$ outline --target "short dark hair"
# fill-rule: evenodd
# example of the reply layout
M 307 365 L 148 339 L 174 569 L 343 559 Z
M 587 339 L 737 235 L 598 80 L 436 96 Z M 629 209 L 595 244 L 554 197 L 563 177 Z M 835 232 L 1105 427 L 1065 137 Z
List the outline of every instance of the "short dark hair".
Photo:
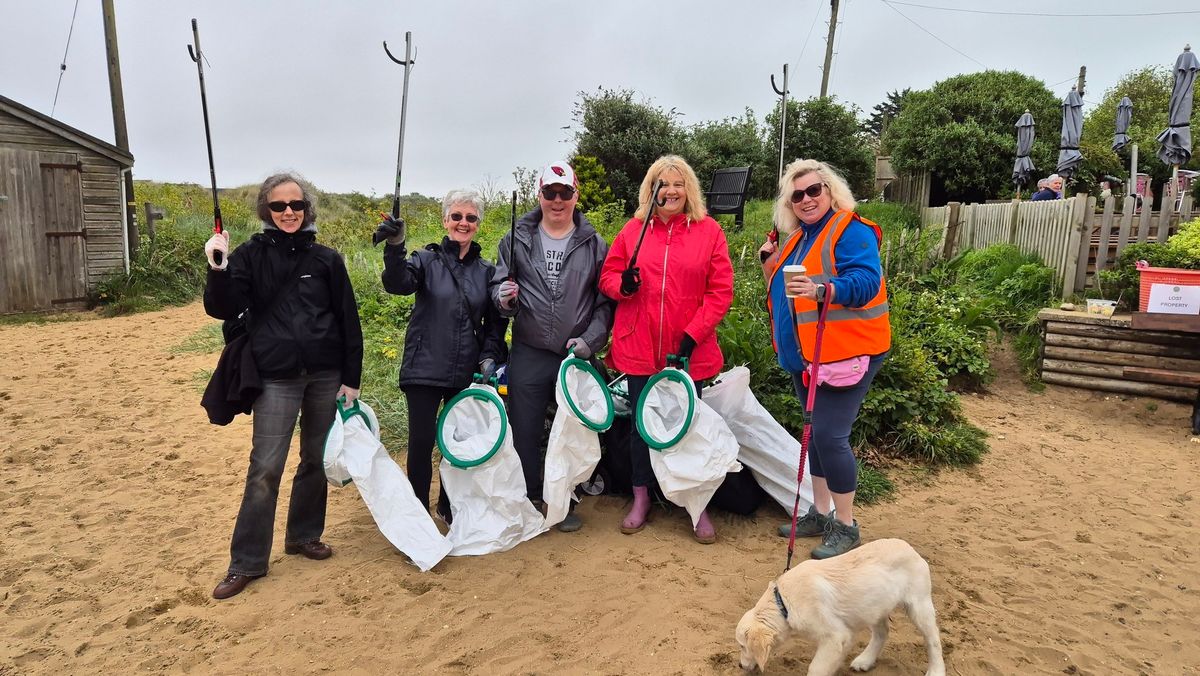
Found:
M 306 227 L 317 220 L 317 208 L 314 189 L 301 177 L 293 172 L 284 172 L 272 175 L 265 179 L 260 187 L 256 204 L 256 211 L 259 218 L 265 223 L 272 224 L 273 220 L 268 205 L 268 200 L 270 192 L 280 185 L 287 183 L 294 183 L 300 187 L 302 193 L 302 197 L 309 205 L 305 212 L 301 227 Z

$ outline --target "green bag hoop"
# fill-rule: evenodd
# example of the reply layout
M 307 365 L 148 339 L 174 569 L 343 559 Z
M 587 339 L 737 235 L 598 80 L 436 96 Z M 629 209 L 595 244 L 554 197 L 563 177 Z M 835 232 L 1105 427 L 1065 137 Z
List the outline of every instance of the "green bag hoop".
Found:
M 691 379 L 684 371 L 673 368 L 667 368 L 651 377 L 641 392 L 635 410 L 636 424 L 639 434 L 646 442 L 649 448 L 659 451 L 672 447 L 682 439 L 690 429 L 695 411 L 695 385 Z M 651 437 L 644 426 L 643 411 L 646 398 L 649 392 L 659 381 L 664 379 L 678 382 L 684 385 L 688 393 L 688 408 L 684 423 L 678 433 L 672 438 L 664 442 Z
M 507 435 L 508 422 L 504 404 L 496 392 L 490 389 L 467 388 L 456 395 L 445 405 L 439 415 L 437 423 L 437 441 L 441 454 L 454 466 L 461 469 L 465 469 L 477 466 L 491 459 L 502 446 Z M 457 458 L 449 451 L 443 435 L 444 424 L 450 410 L 461 401 L 467 399 L 478 399 L 493 404 L 500 413 L 500 433 L 493 447 L 485 454 L 478 459 L 467 461 Z
M 374 433 L 370 419 L 361 409 L 359 405 L 360 400 L 356 399 L 353 405 L 349 407 L 344 407 L 345 396 L 337 398 L 337 403 L 338 411 L 343 423 L 347 422 L 355 416 L 361 417 L 368 429 Z
M 586 360 L 572 356 L 561 363 L 559 371 L 559 385 L 563 390 L 566 401 L 574 416 L 587 428 L 593 431 L 600 432 L 606 431 L 612 426 L 615 415 L 614 403 L 606 383 L 595 368 Z M 596 381 L 604 395 L 606 406 L 606 415 L 599 423 L 588 418 L 571 397 L 567 388 L 566 377 L 568 368 L 573 366 L 586 372 Z

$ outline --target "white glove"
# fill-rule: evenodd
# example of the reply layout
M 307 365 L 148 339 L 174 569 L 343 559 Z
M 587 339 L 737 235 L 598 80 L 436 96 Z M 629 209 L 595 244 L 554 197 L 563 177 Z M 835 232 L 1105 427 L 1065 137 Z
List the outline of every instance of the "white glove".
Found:
M 205 244 L 204 250 L 210 266 L 213 270 L 226 270 L 229 258 L 228 251 L 228 233 L 224 231 L 220 233 L 214 233 Z M 221 261 L 220 265 L 215 263 L 215 252 L 221 252 Z
M 569 351 L 573 349 L 575 357 L 586 360 L 592 356 L 592 352 L 586 341 L 579 337 L 568 339 L 565 348 Z
M 498 296 L 501 306 L 507 309 L 512 309 L 519 290 L 518 284 L 513 280 L 505 280 L 499 285 Z

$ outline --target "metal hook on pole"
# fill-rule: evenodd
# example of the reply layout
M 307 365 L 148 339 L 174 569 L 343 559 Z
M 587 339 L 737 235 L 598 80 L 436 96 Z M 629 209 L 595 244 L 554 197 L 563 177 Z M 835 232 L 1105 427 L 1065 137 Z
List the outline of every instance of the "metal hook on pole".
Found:
M 778 176 L 782 176 L 785 142 L 788 87 L 788 64 L 783 64 L 783 89 L 781 90 L 776 86 L 773 73 L 770 77 L 772 89 L 781 97 L 780 149 Z
M 223 233 L 223 224 L 219 202 L 207 106 L 206 90 L 203 69 L 204 54 L 201 50 L 197 21 L 194 17 L 191 22 L 194 44 L 186 45 L 191 59 L 197 66 L 202 106 L 202 111 L 209 166 L 214 216 L 214 233 Z M 214 266 L 220 266 L 222 261 L 222 255 L 221 251 L 214 251 L 213 256 Z
M 396 171 L 394 196 L 391 216 L 396 219 L 400 218 L 399 208 L 403 154 L 407 112 L 407 100 L 410 72 L 415 62 L 415 55 L 412 48 L 412 35 L 410 31 L 405 33 L 406 48 L 404 60 L 397 59 L 390 51 L 385 40 L 383 46 L 386 54 L 395 63 L 404 67 L 404 76 L 402 93 L 401 122 Z

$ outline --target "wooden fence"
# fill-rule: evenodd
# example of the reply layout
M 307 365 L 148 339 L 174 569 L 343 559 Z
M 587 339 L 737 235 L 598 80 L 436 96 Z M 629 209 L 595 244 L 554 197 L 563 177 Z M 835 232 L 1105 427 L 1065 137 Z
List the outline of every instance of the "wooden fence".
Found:
M 1096 198 L 1082 193 L 1071 199 L 987 204 L 950 204 L 943 207 L 922 209 L 922 225 L 943 228 L 941 255 L 947 258 L 965 250 L 984 247 L 997 243 L 1013 244 L 1024 253 L 1038 254 L 1049 267 L 1056 269 L 1064 298 L 1095 284 L 1095 271 L 1111 267 L 1125 246 L 1132 243 L 1163 242 L 1192 216 L 1192 197 L 1184 197 L 1178 210 L 1152 212 L 1148 209 L 1137 210 L 1133 198 L 1125 198 L 1118 213 L 1114 197 L 1107 198 L 1098 212 Z

